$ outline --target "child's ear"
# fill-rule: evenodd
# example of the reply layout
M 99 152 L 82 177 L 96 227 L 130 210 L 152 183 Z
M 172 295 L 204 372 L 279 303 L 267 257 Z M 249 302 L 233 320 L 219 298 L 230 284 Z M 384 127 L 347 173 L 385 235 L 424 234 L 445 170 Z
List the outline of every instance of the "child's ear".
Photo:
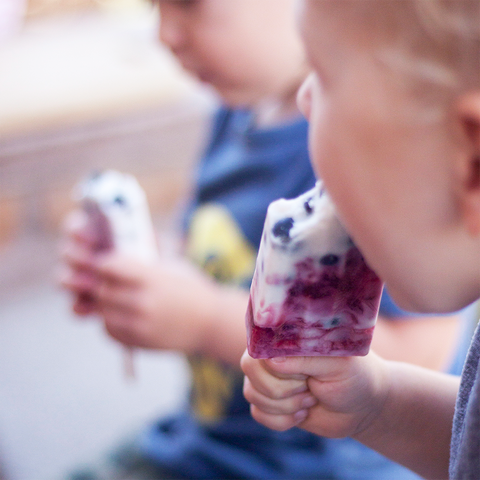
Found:
M 457 166 L 457 171 L 460 176 L 460 190 L 461 206 L 464 220 L 470 233 L 475 236 L 480 236 L 480 90 L 462 95 L 457 104 L 457 110 L 462 136 L 465 142 L 465 147 L 463 150 Z

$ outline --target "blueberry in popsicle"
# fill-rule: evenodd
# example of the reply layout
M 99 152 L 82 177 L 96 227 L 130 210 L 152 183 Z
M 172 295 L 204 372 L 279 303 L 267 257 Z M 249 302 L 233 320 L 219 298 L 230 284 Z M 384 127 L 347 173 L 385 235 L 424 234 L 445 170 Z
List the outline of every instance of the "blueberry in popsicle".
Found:
M 246 316 L 248 354 L 255 358 L 269 358 L 277 356 L 314 355 L 339 356 L 364 355 L 368 353 L 378 312 L 383 283 L 368 265 L 337 217 L 335 207 L 320 181 L 313 189 L 294 199 L 289 200 L 281 199 L 271 203 L 268 210 L 250 293 L 250 299 Z

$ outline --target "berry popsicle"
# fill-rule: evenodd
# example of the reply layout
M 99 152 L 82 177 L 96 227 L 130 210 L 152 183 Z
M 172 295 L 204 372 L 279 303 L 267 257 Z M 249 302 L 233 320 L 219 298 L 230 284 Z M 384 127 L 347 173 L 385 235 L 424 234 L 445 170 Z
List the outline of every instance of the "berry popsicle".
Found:
M 113 170 L 106 170 L 93 174 L 78 185 L 74 192 L 74 196 L 88 216 L 87 228 L 93 240 L 93 248 L 95 252 L 104 252 L 115 249 L 136 257 L 147 263 L 158 256 L 158 252 L 155 234 L 145 193 L 134 176 Z M 126 346 L 125 355 L 125 373 L 128 378 L 134 378 L 133 353 L 132 348 Z M 92 303 L 93 299 L 85 297 L 81 300 Z
M 248 353 L 255 358 L 269 358 L 279 356 L 362 356 L 368 353 L 378 312 L 383 283 L 369 267 L 338 219 L 333 204 L 320 181 L 313 189 L 292 200 L 281 199 L 271 203 L 268 210 L 250 293 L 250 299 L 246 317 Z
M 77 186 L 74 195 L 77 200 L 88 215 L 89 219 L 88 227 L 94 240 L 94 248 L 97 252 L 110 250 L 114 248 L 134 256 L 147 262 L 155 258 L 158 254 L 155 234 L 145 193 L 134 176 L 113 170 L 106 170 L 91 175 Z

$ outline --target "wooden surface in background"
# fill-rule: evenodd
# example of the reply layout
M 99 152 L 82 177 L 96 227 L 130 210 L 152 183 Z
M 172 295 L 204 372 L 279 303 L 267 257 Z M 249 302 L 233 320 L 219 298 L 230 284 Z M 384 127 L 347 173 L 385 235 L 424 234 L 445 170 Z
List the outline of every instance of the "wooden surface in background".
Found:
M 113 168 L 129 172 L 137 176 L 147 192 L 153 214 L 163 216 L 172 212 L 180 199 L 187 192 L 193 165 L 203 146 L 205 130 L 213 106 L 212 97 L 186 76 L 156 39 L 155 22 L 148 10 L 126 10 L 122 14 L 88 10 L 81 14 L 53 15 L 29 21 L 20 35 L 7 44 L 0 45 L 0 63 L 4 72 L 0 76 L 0 212 L 0 247 L 24 234 L 39 233 L 55 233 L 65 213 L 72 207 L 71 190 L 74 184 L 93 170 Z M 117 3 L 141 0 L 106 0 Z

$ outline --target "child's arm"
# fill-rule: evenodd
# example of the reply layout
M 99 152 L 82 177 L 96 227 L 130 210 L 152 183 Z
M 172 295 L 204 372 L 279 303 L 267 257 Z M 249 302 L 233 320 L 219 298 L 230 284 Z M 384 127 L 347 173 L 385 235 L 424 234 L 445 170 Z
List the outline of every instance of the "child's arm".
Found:
M 245 353 L 242 359 L 242 368 L 247 376 L 244 389 L 245 398 L 252 404 L 251 411 L 255 419 L 268 427 L 278 430 L 285 430 L 296 425 L 316 434 L 329 437 L 343 437 L 350 436 L 428 478 L 439 479 L 448 477 L 449 446 L 456 394 L 458 389 L 458 378 L 402 363 L 385 361 L 372 352 L 365 357 L 289 357 L 282 361 L 266 360 L 254 360 Z
M 82 213 L 77 210 L 66 223 L 63 250 L 63 271 L 60 282 L 64 288 L 74 293 L 74 311 L 79 314 L 100 314 L 110 335 L 124 344 L 146 348 L 175 349 L 188 354 L 201 353 L 223 360 L 237 366 L 246 345 L 246 339 L 244 315 L 248 301 L 248 292 L 236 288 L 219 285 L 189 261 L 181 257 L 161 257 L 148 263 L 118 252 L 95 255 L 91 250 Z
M 177 349 L 187 353 L 200 352 L 237 366 L 246 345 L 245 316 L 248 294 L 242 290 L 217 284 L 184 258 L 162 258 L 148 264 L 119 253 L 111 253 L 100 256 L 92 254 L 85 213 L 78 210 L 71 213 L 65 222 L 63 240 L 64 244 L 62 285 L 75 294 L 73 309 L 78 314 L 100 313 L 110 335 L 125 344 L 148 348 Z M 446 317 L 434 325 L 430 316 L 396 321 L 379 318 L 373 342 L 383 356 L 392 359 L 413 362 L 432 368 L 444 367 L 443 353 L 448 352 L 453 343 L 456 317 Z M 417 340 L 426 335 L 430 338 L 432 347 L 425 349 L 425 343 Z
M 429 315 L 392 318 L 379 315 L 373 336 L 371 348 L 384 359 L 406 362 L 439 371 L 445 370 L 453 357 L 457 346 L 462 324 L 459 314 L 453 315 L 433 316 Z
M 96 293 L 105 325 L 110 335 L 123 343 L 147 348 L 174 349 L 188 354 L 201 353 L 237 365 L 245 346 L 244 312 L 248 301 L 248 293 L 240 290 L 219 285 L 189 261 L 181 257 L 171 258 L 162 258 L 148 265 L 141 264 L 135 259 L 119 255 L 111 255 L 98 260 L 97 270 L 101 283 Z

